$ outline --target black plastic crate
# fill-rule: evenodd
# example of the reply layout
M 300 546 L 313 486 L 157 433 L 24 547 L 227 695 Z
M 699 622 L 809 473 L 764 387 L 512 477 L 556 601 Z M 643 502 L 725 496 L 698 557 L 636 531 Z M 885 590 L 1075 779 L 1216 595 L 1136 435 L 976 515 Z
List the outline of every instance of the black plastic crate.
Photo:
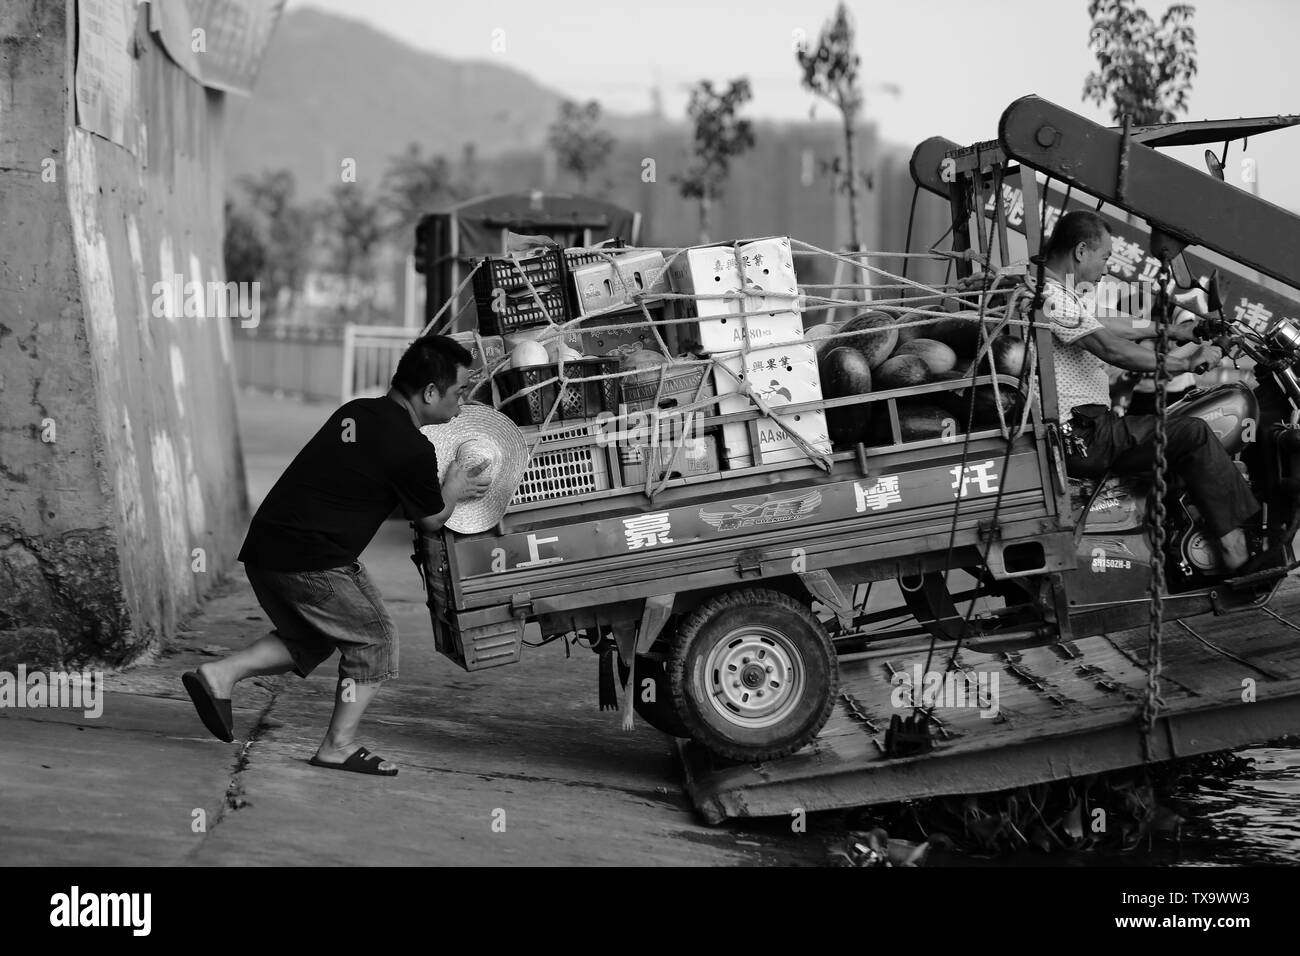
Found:
M 600 380 L 572 383 L 566 386 L 563 399 L 551 422 L 572 421 L 593 418 L 602 411 L 616 412 L 618 397 L 618 378 L 605 378 Z M 503 403 L 500 410 L 520 426 L 542 425 L 559 395 L 560 382 L 554 381 L 528 394 Z M 498 394 L 505 398 L 521 390 L 558 377 L 559 367 L 555 363 L 500 371 L 496 377 Z M 566 374 L 572 378 L 616 374 L 620 368 L 619 360 L 592 359 L 565 362 Z
M 569 318 L 568 301 L 564 288 L 567 275 L 561 251 L 555 247 L 517 260 L 504 257 L 489 257 L 482 260 L 474 276 L 473 287 L 481 335 L 496 335 L 553 322 L 560 323 Z

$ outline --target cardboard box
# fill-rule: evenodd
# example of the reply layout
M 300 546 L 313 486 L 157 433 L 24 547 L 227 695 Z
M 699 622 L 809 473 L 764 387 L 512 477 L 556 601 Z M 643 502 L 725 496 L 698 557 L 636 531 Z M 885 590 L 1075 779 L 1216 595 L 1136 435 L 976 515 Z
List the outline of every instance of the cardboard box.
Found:
M 652 251 L 619 255 L 617 259 L 617 270 L 607 261 L 576 267 L 572 272 L 579 312 L 582 316 L 601 309 L 630 304 L 629 295 L 636 293 L 665 293 L 671 291 L 665 271 L 665 262 L 661 253 Z
M 745 378 L 756 394 L 776 413 L 784 406 L 818 401 L 823 397 L 817 365 L 816 348 L 813 343 L 801 343 L 789 347 L 753 350 L 746 356 L 743 371 L 739 355 L 721 360 L 725 366 Z M 731 423 L 723 426 L 723 441 L 729 468 L 796 460 L 805 457 L 790 436 L 774 422 L 764 418 L 758 424 L 760 442 L 757 457 L 752 449 L 747 423 Z M 832 449 L 828 434 L 824 412 L 817 410 L 786 417 L 785 421 L 794 431 L 820 451 L 829 454 Z M 740 385 L 724 372 L 715 370 L 715 382 L 719 395 L 733 395 L 720 401 L 720 414 L 727 414 L 746 410 L 752 406 L 747 397 L 736 394 Z
M 479 336 L 477 340 L 474 332 L 457 332 L 449 336 L 470 351 L 473 359 L 471 368 L 474 373 L 474 380 L 481 378 L 485 369 L 489 369 L 505 355 L 506 351 L 502 336 Z M 480 341 L 482 345 L 481 350 L 479 345 Z
M 743 342 L 747 339 L 751 348 L 762 348 L 775 343 L 785 343 L 801 341 L 804 337 L 802 315 L 795 311 L 781 311 L 758 316 L 739 316 L 699 319 L 697 330 L 697 339 L 706 351 L 723 353 L 741 349 Z
M 785 430 L 768 418 L 758 420 L 759 440 L 759 453 L 755 457 L 746 424 L 723 425 L 723 438 L 727 467 L 733 469 L 750 467 L 754 465 L 809 460 Z M 817 451 L 829 455 L 833 451 L 823 411 L 799 412 L 798 416 L 784 415 L 773 406 L 773 413 L 782 416 L 787 425 Z
M 689 250 L 675 257 L 669 267 L 669 280 L 673 292 L 696 295 L 712 295 L 745 291 L 745 299 L 705 299 L 694 302 L 679 300 L 679 317 L 709 318 L 744 312 L 800 312 L 798 288 L 789 238 L 767 238 L 740 244 L 739 252 L 744 272 L 743 281 L 736 262 L 736 251 L 728 245 Z
M 638 351 L 645 350 L 662 353 L 652 329 L 645 321 L 645 314 L 639 307 L 624 311 L 597 316 L 589 320 L 591 325 L 604 331 L 588 331 L 580 327 L 581 350 L 584 355 L 621 357 Z M 649 309 L 652 320 L 663 317 L 663 306 Z M 660 327 L 660 333 L 667 345 L 672 341 L 667 327 Z
M 649 368 L 641 372 L 620 379 L 621 403 L 631 410 L 642 410 L 654 407 L 663 409 L 694 403 L 698 394 L 700 402 L 714 394 L 713 371 L 708 364 L 696 364 L 669 368 L 665 374 L 658 368 Z
M 674 461 L 675 447 L 670 443 L 661 444 L 656 448 L 649 444 L 639 444 L 620 449 L 619 459 L 622 473 L 622 482 L 625 487 L 645 486 L 647 474 L 647 463 L 657 458 L 659 463 L 653 478 L 660 481 L 670 466 L 672 476 L 689 477 L 720 472 L 717 438 L 711 434 L 687 440 Z

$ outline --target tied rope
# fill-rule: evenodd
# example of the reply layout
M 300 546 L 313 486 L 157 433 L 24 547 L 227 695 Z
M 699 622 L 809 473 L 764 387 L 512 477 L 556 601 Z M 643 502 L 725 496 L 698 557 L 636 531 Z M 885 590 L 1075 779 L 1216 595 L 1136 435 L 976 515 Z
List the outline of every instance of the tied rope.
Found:
M 603 326 L 585 324 L 624 310 L 629 302 L 639 306 L 665 355 L 669 351 L 658 327 L 662 325 L 693 324 L 698 317 L 656 318 L 648 310 L 651 303 L 686 300 L 741 300 L 742 311 L 729 314 L 740 319 L 745 332 L 739 350 L 724 350 L 693 360 L 677 360 L 675 367 L 698 365 L 705 366 L 694 401 L 677 409 L 684 414 L 717 406 L 723 395 L 700 399 L 709 369 L 732 380 L 737 386 L 735 394 L 745 396 L 760 414 L 778 426 L 809 461 L 829 472 L 831 460 L 795 431 L 750 387 L 746 374 L 742 380 L 723 360 L 738 353 L 743 364 L 749 352 L 748 316 L 768 314 L 768 310 L 748 310 L 743 274 L 740 292 L 706 295 L 634 290 L 629 287 L 615 257 L 607 248 L 592 249 L 616 267 L 613 272 L 623 294 L 623 302 L 557 324 L 515 254 L 510 255 L 520 272 L 534 301 L 547 317 L 548 326 L 538 341 L 545 342 L 577 326 L 586 331 L 611 331 L 626 328 L 626 322 Z M 526 465 L 530 465 L 545 440 L 562 437 L 562 430 L 548 432 L 560 408 L 567 386 L 645 374 L 644 370 L 632 369 L 575 377 L 568 374 L 561 356 L 557 375 L 500 398 L 501 406 L 554 384 L 561 385 L 534 441 L 530 443 Z M 903 297 L 872 301 L 873 310 L 909 317 L 908 321 L 880 324 L 879 330 L 920 327 L 955 318 L 970 320 L 943 310 L 915 308 L 916 298 Z M 793 239 L 792 246 L 799 246 L 803 255 L 819 254 L 846 261 L 858 269 L 898 281 L 889 288 L 919 290 L 937 300 L 952 293 L 947 282 L 933 287 L 870 264 Z M 822 296 L 771 294 L 777 296 L 804 300 L 804 311 L 817 311 L 846 305 L 861 306 L 861 300 Z M 955 259 L 973 258 L 970 254 L 932 251 L 928 253 L 892 253 L 871 250 L 858 256 L 921 258 L 947 262 L 950 268 Z M 632 247 L 618 250 L 621 255 L 645 250 L 671 253 L 665 267 L 692 248 L 719 249 L 713 244 L 699 247 Z M 952 295 L 963 305 L 978 305 L 982 317 L 990 293 L 964 294 L 979 299 L 975 304 L 960 295 Z M 490 379 L 510 365 L 510 356 L 502 356 L 486 373 Z M 673 462 L 677 461 L 689 433 L 685 429 L 674 439 Z M 1008 311 L 995 331 L 996 335 L 1006 326 L 1026 324 Z M 768 348 L 808 344 L 803 337 L 764 345 Z M 613 417 L 601 416 L 606 424 L 625 422 L 633 413 L 621 412 Z M 851 337 L 855 332 L 838 332 L 822 337 L 822 342 Z M 647 480 L 646 492 L 653 497 L 668 482 L 666 477 L 653 488 Z M 738 243 L 732 246 L 738 270 L 744 270 Z M 657 396 L 661 394 L 667 375 L 666 365 L 661 371 Z M 1009 431 L 999 403 L 999 418 L 1004 437 Z M 1016 434 L 1026 427 L 1029 410 L 1028 404 Z M 482 338 L 476 333 L 475 342 L 482 349 Z M 982 335 L 987 346 L 989 332 L 984 328 Z M 999 385 L 994 375 L 993 384 L 996 395 Z M 461 289 L 471 281 L 469 276 L 461 284 Z

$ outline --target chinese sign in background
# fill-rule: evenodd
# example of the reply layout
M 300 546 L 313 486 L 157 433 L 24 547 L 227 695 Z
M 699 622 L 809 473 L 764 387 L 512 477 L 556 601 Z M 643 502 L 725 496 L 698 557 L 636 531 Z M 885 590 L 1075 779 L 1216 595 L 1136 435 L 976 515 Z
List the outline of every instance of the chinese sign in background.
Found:
M 1279 294 L 1237 271 L 1225 274 L 1221 268 L 1220 285 L 1225 316 L 1263 326 L 1279 318 L 1300 319 L 1300 301 Z M 1100 212 L 1110 228 L 1113 236 L 1112 256 L 1108 263 L 1110 274 L 1124 281 L 1155 280 L 1161 263 L 1147 252 L 1150 237 L 1145 225 L 1132 225 L 1103 208 Z M 1015 183 L 1004 183 L 1002 187 L 1003 208 L 1008 227 L 1023 235 L 1025 230 L 1025 210 L 1022 190 Z M 1045 221 L 1045 235 L 1050 235 L 1062 212 L 1063 193 L 1049 187 L 1045 214 L 1041 207 L 1035 214 Z M 1193 281 L 1206 282 L 1216 266 L 1188 250 L 1182 257 Z M 1074 193 L 1068 205 L 1068 211 L 1095 208 L 1095 201 L 1086 202 L 1077 198 Z M 983 213 L 991 218 L 994 212 L 994 197 L 990 196 Z M 1176 274 L 1181 285 L 1189 278 L 1175 265 Z M 1202 296 L 1196 307 L 1204 312 L 1208 307 Z

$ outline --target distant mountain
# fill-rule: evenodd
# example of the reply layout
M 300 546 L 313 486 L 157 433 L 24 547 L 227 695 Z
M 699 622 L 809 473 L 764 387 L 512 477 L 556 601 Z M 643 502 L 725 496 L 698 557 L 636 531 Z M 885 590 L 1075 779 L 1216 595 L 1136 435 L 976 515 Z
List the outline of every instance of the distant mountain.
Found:
M 415 49 L 363 23 L 308 8 L 286 14 L 277 25 L 252 97 L 228 97 L 227 180 L 268 169 L 288 168 L 295 174 L 301 198 L 320 196 L 339 179 L 343 159 L 356 159 L 359 180 L 382 173 L 388 159 L 413 141 L 455 160 L 468 142 L 473 142 L 480 156 L 488 157 L 503 151 L 540 148 L 563 96 L 516 70 L 491 61 L 457 61 Z M 607 126 L 616 136 L 644 132 L 649 118 L 610 116 Z

